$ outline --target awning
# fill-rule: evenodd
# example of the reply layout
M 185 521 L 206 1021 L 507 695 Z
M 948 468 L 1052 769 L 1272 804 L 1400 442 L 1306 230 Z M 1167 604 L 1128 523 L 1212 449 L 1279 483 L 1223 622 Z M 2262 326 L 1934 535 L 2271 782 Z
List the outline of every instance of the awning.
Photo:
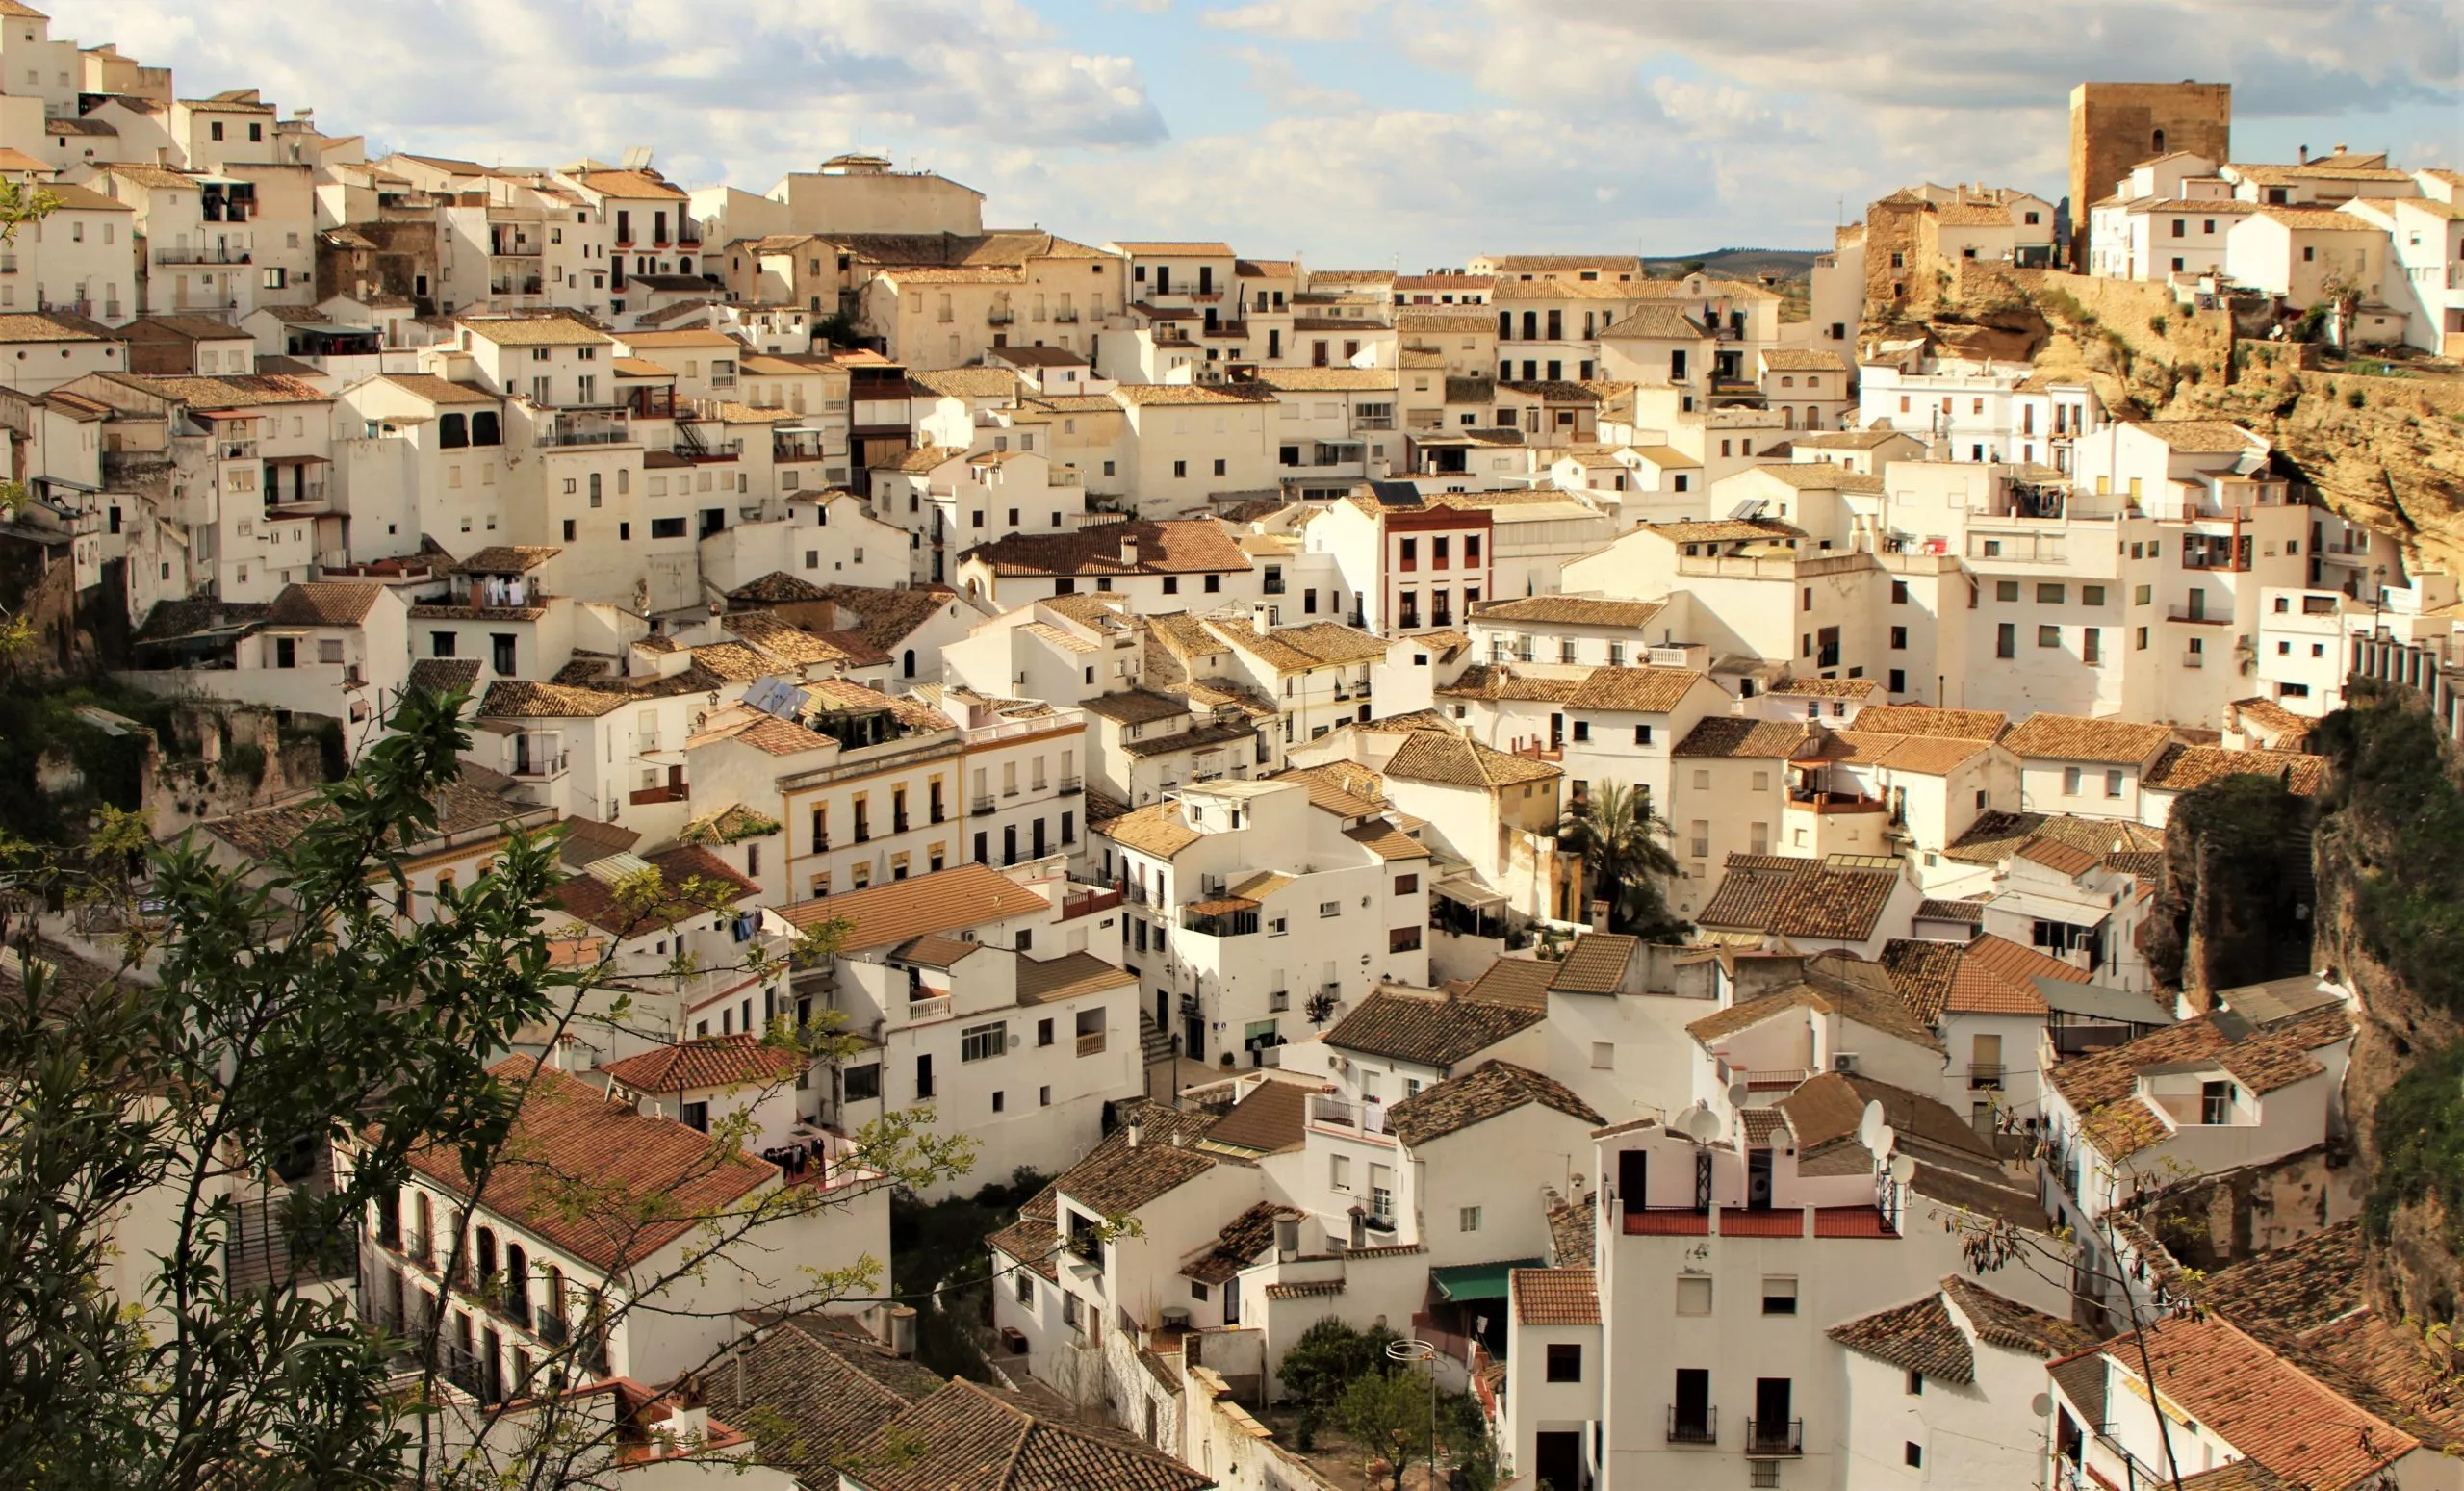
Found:
M 1243 912 L 1254 912 L 1260 908 L 1257 901 L 1244 897 L 1228 896 L 1191 904 L 1184 908 L 1187 913 L 1201 915 L 1223 915 Z
M 2140 1025 L 2167 1026 L 2178 1023 L 2175 1015 L 2145 995 L 2099 985 L 2077 983 L 2042 975 L 2033 975 L 2031 981 L 2052 1011 L 2076 1017 Z
M 1464 906 L 1475 909 L 1504 905 L 1507 900 L 1505 896 L 1468 877 L 1439 880 L 1431 888 L 1437 894 Z
M 1437 1268 L 1429 1271 L 1431 1282 L 1444 1299 L 1458 1303 L 1507 1298 L 1510 1271 L 1518 1269 L 1535 1269 L 1545 1266 L 1540 1258 L 1530 1257 L 1476 1264 Z

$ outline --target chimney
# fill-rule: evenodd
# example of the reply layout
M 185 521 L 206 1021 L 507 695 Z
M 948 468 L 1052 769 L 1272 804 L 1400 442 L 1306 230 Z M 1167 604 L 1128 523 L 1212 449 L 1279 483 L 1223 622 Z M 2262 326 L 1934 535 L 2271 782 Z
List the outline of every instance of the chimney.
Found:
M 916 1339 L 916 1312 L 913 1307 L 902 1304 L 892 1306 L 887 1310 L 888 1344 L 894 1354 L 903 1358 L 911 1358 L 914 1355 Z
M 1135 567 L 1139 562 L 1139 543 L 1134 535 L 1124 534 L 1120 541 L 1120 562 L 1125 566 Z
M 2332 155 L 2340 157 L 2347 153 L 2347 144 L 2343 142 L 2336 142 L 2332 149 Z
M 1608 930 L 1609 903 L 1604 899 L 1596 899 L 1588 902 L 1588 920 L 1591 932 L 1604 935 Z
M 2309 154 L 2306 142 L 2298 147 L 2298 164 L 2307 165 Z
M 1277 1261 L 1282 1262 L 1290 1261 L 1297 1256 L 1299 1230 L 1298 1219 L 1279 1218 L 1275 1223 L 1275 1239 Z
M 1134 1122 L 1126 1126 L 1126 1144 L 1128 1147 L 1135 1148 L 1139 1146 L 1142 1137 L 1142 1129 L 1140 1124 Z

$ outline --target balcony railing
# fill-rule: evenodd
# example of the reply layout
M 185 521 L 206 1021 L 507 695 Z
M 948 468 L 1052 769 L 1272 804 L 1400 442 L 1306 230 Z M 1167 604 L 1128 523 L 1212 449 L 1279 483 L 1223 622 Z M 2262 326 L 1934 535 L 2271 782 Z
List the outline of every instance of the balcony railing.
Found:
M 1009 325 L 1014 323 L 1016 317 L 1014 311 L 1002 308 L 993 308 L 987 313 L 987 323 L 992 325 Z
M 1052 320 L 1058 323 L 1077 323 L 1080 319 L 1080 314 L 1075 308 L 1064 307 L 1053 312 Z
M 571 1328 L 564 1314 L 542 1311 L 538 1318 L 536 1333 L 542 1344 L 551 1348 L 560 1347 L 570 1339 Z
M 2003 1087 L 2005 1079 L 2005 1067 L 2000 1064 L 1970 1064 L 1968 1070 L 1968 1088 L 1973 1091 L 1998 1091 Z
M 1385 1107 L 1374 1101 L 1356 1104 L 1338 1098 L 1313 1094 L 1309 1102 L 1309 1116 L 1312 1121 L 1339 1127 L 1355 1129 L 1362 1133 L 1381 1135 L 1387 1132 Z
M 1745 1452 L 1749 1458 L 1782 1458 L 1803 1456 L 1802 1419 L 1767 1420 L 1748 1418 Z
M 1077 1056 L 1084 1057 L 1100 1053 L 1106 1048 L 1107 1033 L 1100 1031 L 1090 1034 L 1081 1035 L 1076 1038 Z
M 536 427 L 533 444 L 543 447 L 570 447 L 625 443 L 632 437 L 624 415 L 590 418 L 560 418 L 543 422 Z
M 1673 1405 L 1668 1410 L 1666 1441 L 1673 1444 L 1713 1445 L 1717 1442 L 1716 1408 L 1707 1406 L 1692 1412 Z
M 233 248 L 223 245 L 205 246 L 170 245 L 156 247 L 153 252 L 154 263 L 165 265 L 202 265 L 222 264 L 243 265 L 252 263 L 251 251 L 244 248 Z
M 1109 889 L 1077 889 L 1065 894 L 1062 909 L 1062 920 L 1070 920 L 1119 906 L 1126 896 L 1122 888 L 1116 887 Z
M 969 810 L 970 813 L 983 814 L 992 812 L 995 803 L 995 798 L 988 793 L 971 795 Z
M 911 1000 L 908 1004 L 907 1018 L 911 1023 L 941 1018 L 948 1015 L 952 1009 L 952 996 L 943 995 Z
M 559 750 L 552 753 L 535 752 L 517 758 L 510 774 L 518 778 L 551 778 L 561 775 L 568 769 L 569 751 Z

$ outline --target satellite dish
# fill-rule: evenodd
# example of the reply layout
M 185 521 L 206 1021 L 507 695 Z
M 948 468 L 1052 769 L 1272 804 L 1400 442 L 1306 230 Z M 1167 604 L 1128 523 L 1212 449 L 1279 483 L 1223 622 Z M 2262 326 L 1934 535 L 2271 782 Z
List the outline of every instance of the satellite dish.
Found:
M 1859 1136 L 1861 1144 L 1879 1156 L 1886 1151 L 1885 1138 L 1889 1133 L 1885 1111 L 1879 1101 L 1870 1100 L 1864 1105 L 1859 1127 Z
M 647 145 L 637 145 L 627 148 L 623 157 L 623 168 L 627 170 L 639 171 L 650 165 L 654 155 L 654 147 Z
M 1676 1125 L 1680 1132 L 1699 1144 L 1710 1143 L 1719 1136 L 1722 1126 L 1719 1117 L 1699 1101 L 1680 1116 Z
M 2050 1415 L 2053 1405 L 2049 1395 L 2040 1392 L 2032 1398 L 2030 1406 L 2033 1415 L 2040 1419 Z
M 1904 1185 L 1912 1181 L 1918 1168 L 1914 1157 L 1905 1154 L 1893 1156 L 1889 1163 L 1889 1174 L 1895 1182 Z
M 1732 1108 L 1742 1108 L 1746 1106 L 1751 1096 L 1751 1089 L 1746 1083 L 1740 1082 L 1732 1084 L 1728 1090 L 1727 1098 Z

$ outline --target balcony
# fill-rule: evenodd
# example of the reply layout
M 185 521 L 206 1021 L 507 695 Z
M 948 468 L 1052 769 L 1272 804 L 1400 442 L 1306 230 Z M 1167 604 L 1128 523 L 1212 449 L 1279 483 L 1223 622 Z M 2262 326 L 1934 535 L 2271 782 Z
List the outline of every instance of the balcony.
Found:
M 1819 813 L 1869 813 L 1886 811 L 1886 805 L 1880 800 L 1856 793 L 1800 789 L 1791 789 L 1788 795 L 1789 807 Z
M 538 1317 L 536 1333 L 542 1344 L 552 1349 L 566 1344 L 571 1339 L 571 1327 L 563 1314 L 547 1312 L 543 1310 Z
M 2229 614 L 2211 614 L 2203 604 L 2194 606 L 2175 604 L 2168 606 L 2168 620 L 2178 622 L 2220 626 L 2229 624 L 2233 619 Z
M 2181 660 L 2183 668 L 2199 669 L 2204 668 L 2205 660 L 2205 654 L 2194 652 L 2185 654 Z
M 1083 780 L 1077 776 L 1065 776 L 1058 779 L 1056 790 L 1057 795 L 1065 796 L 1075 795 L 1083 791 Z
M 1052 319 L 1056 323 L 1073 324 L 1079 321 L 1080 314 L 1075 308 L 1064 307 L 1053 312 Z
M 1795 1458 L 1803 1455 L 1802 1419 L 1767 1420 L 1748 1418 L 1745 1452 L 1748 1458 Z
M 1354 1131 L 1364 1136 L 1383 1136 L 1387 1134 L 1385 1106 L 1374 1101 L 1356 1104 L 1335 1097 L 1313 1095 L 1309 1100 L 1309 1118 L 1314 1123 Z
M 0 254 L 0 274 L 16 274 L 19 270 L 17 256 L 13 253 Z
M 252 439 L 243 440 L 222 440 L 216 444 L 216 458 L 222 461 L 240 461 L 256 460 L 258 453 L 257 442 Z
M 1395 422 L 1392 416 L 1370 416 L 1358 418 L 1354 421 L 1354 428 L 1364 431 L 1392 431 L 1395 427 Z
M 587 415 L 562 414 L 544 420 L 534 429 L 533 444 L 540 447 L 558 448 L 624 444 L 631 439 L 628 418 L 622 413 L 597 413 Z
M 563 775 L 568 769 L 569 753 L 563 749 L 551 752 L 518 752 L 514 764 L 509 774 L 519 779 L 546 780 Z
M 1967 1085 L 1970 1091 L 2000 1091 L 2004 1088 L 2006 1067 L 2000 1064 L 1971 1064 L 1968 1069 Z
M 987 312 L 987 324 L 997 326 L 1007 326 L 1014 323 L 1016 319 L 1014 311 L 1005 308 L 996 307 Z
M 1107 1032 L 1098 1031 L 1091 1034 L 1079 1035 L 1076 1039 L 1076 1050 L 1078 1056 L 1083 1057 L 1098 1054 L 1106 1049 L 1107 1040 Z
M 1666 1441 L 1672 1444 L 1706 1446 L 1715 1445 L 1717 1441 L 1716 1407 L 1707 1406 L 1689 1410 L 1672 1404 L 1668 1411 Z
M 996 799 L 988 793 L 972 795 L 969 800 L 969 812 L 978 815 L 990 813 L 994 808 Z
M 152 261 L 159 265 L 246 265 L 252 262 L 252 252 L 244 248 L 232 248 L 225 245 L 173 245 L 155 248 Z
M 1254 935 L 1261 929 L 1256 903 L 1235 898 L 1219 901 L 1194 903 L 1184 909 L 1180 923 L 1183 930 L 1201 936 L 1219 938 Z
M 908 1003 L 906 1019 L 910 1023 L 919 1023 L 947 1017 L 951 1014 L 953 1003 L 951 996 L 943 995 L 911 1000 Z
M 1067 921 L 1118 907 L 1125 898 L 1125 892 L 1119 886 L 1109 888 L 1091 887 L 1071 887 L 1064 895 L 1061 920 Z

